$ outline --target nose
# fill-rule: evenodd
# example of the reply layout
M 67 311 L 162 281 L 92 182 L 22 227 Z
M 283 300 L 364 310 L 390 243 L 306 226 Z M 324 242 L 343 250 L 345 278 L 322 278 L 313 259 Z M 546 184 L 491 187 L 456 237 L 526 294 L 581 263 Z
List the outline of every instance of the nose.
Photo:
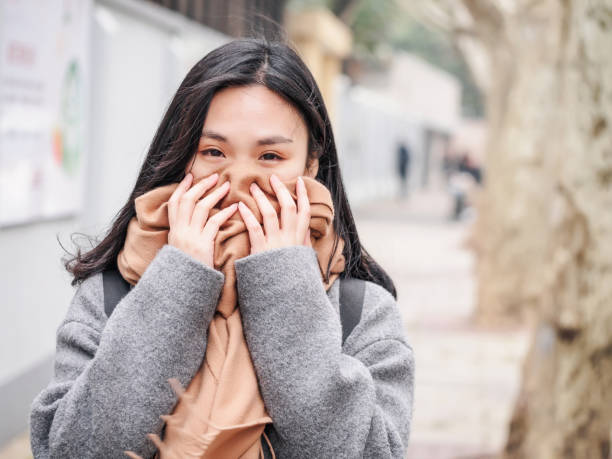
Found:
M 226 182 L 230 182 L 230 189 L 223 198 L 215 207 L 222 209 L 232 204 L 242 201 L 253 210 L 254 200 L 250 192 L 250 184 L 255 183 L 265 191 L 268 187 L 266 182 L 267 178 L 250 167 L 246 164 L 242 163 L 236 163 L 231 165 L 227 166 L 220 170 L 216 171 L 219 175 L 217 182 L 217 186 L 221 186 Z

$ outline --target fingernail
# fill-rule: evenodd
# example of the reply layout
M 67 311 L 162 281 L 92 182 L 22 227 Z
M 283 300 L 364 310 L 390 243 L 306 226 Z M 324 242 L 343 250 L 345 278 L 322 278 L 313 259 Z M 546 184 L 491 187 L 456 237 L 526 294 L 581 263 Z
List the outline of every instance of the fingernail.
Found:
M 301 176 L 298 176 L 298 181 L 302 187 L 303 184 L 304 186 L 304 184 L 303 180 Z
M 191 178 L 192 176 L 192 174 L 191 173 L 187 173 L 185 177 L 185 180 L 187 180 Z

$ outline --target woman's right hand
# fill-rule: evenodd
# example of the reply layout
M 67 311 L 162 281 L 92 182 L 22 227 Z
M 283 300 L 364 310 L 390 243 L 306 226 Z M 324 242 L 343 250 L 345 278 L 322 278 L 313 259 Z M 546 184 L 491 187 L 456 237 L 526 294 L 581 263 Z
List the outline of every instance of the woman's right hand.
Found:
M 218 177 L 217 173 L 211 175 L 189 188 L 193 180 L 193 175 L 189 172 L 179 184 L 168 201 L 168 213 L 170 230 L 168 236 L 168 244 L 180 249 L 197 260 L 213 268 L 214 252 L 214 242 L 220 226 L 236 211 L 237 207 L 236 203 L 229 206 L 208 218 L 210 211 L 215 205 L 229 190 L 229 182 L 225 183 L 209 195 L 199 201 L 201 196 L 217 182 Z

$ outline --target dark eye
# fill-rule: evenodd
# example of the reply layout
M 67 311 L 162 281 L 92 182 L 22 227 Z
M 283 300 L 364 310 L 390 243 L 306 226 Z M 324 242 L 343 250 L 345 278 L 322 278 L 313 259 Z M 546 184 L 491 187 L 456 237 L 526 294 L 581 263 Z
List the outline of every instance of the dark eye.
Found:
M 274 159 L 281 159 L 281 158 L 278 154 L 269 152 L 268 153 L 264 153 L 261 158 L 273 160 Z M 264 158 L 268 155 L 272 155 L 272 157 L 268 156 L 268 158 Z
M 220 150 L 214 149 L 206 149 L 201 152 L 201 154 L 209 156 L 214 156 L 216 157 L 223 154 Z

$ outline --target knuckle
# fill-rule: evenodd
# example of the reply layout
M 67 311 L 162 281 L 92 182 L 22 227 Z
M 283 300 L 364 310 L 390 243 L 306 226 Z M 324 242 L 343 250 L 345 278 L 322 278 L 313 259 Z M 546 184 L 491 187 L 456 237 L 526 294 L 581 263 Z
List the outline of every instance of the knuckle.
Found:
M 250 219 L 245 223 L 248 229 L 254 230 L 260 228 L 259 224 Z
M 225 212 L 219 212 L 217 213 L 208 219 L 208 221 L 215 225 L 221 222 L 226 214 Z
M 208 210 L 206 211 L 210 211 L 213 207 L 216 201 L 210 196 L 207 197 L 202 199 L 198 204 L 202 208 Z
M 198 200 L 195 205 L 195 209 L 207 209 L 207 203 L 206 198 L 204 198 L 199 200 Z
M 271 218 L 274 216 L 276 216 L 276 212 L 272 208 L 266 207 L 266 208 L 262 210 L 262 214 L 264 217 Z
M 202 181 L 198 183 L 198 189 L 199 193 L 203 193 L 207 191 L 212 185 L 211 181 L 209 180 L 202 180 Z

